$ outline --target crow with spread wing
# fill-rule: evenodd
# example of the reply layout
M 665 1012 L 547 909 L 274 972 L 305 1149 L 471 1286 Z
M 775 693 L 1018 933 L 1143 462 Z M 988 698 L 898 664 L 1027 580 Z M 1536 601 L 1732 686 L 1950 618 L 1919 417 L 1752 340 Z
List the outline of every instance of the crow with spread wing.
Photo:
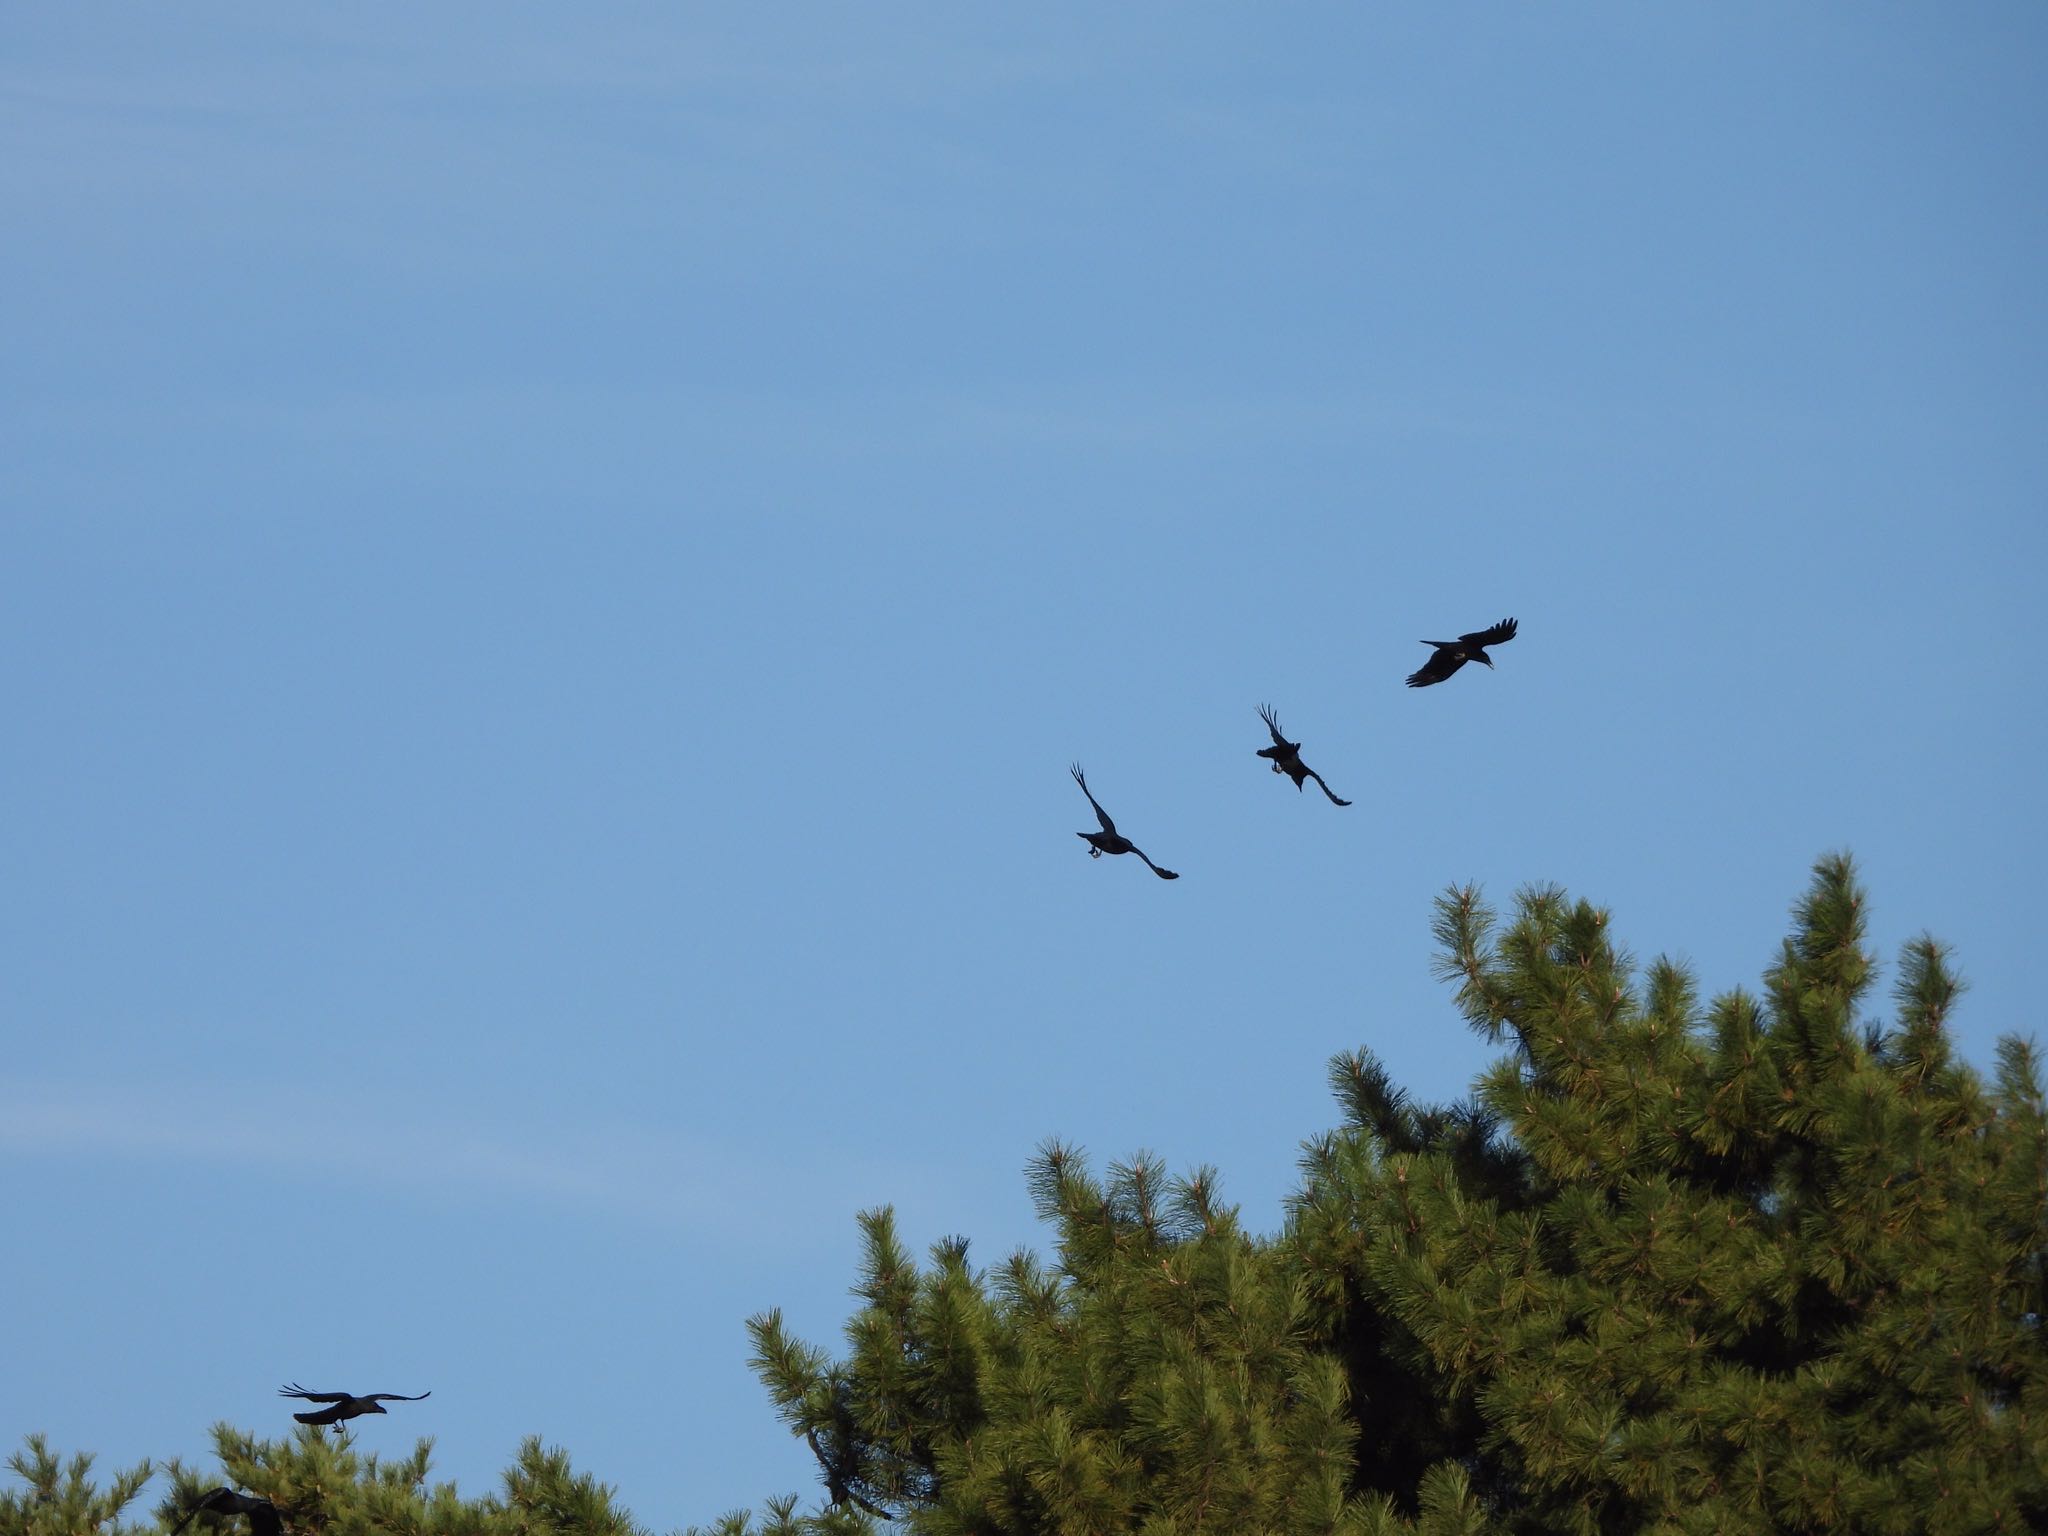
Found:
M 176 1536 L 202 1510 L 224 1515 L 242 1514 L 249 1518 L 252 1536 L 282 1536 L 282 1524 L 278 1511 L 270 1501 L 259 1497 L 239 1493 L 223 1485 L 203 1495 L 189 1508 L 172 1529 L 170 1536 Z
M 354 1395 L 344 1392 L 318 1392 L 306 1390 L 295 1382 L 280 1389 L 280 1395 L 330 1404 L 328 1408 L 292 1415 L 298 1422 L 311 1425 L 324 1426 L 371 1413 L 382 1414 L 388 1411 L 381 1405 L 385 1401 L 417 1401 L 431 1396 L 431 1392 L 410 1396 L 388 1393 Z
M 1268 727 L 1274 743 L 1272 747 L 1259 749 L 1257 755 L 1271 760 L 1273 773 L 1289 776 L 1300 791 L 1307 779 L 1314 779 L 1328 798 L 1337 806 L 1347 806 L 1352 803 L 1335 795 L 1319 775 L 1305 765 L 1300 756 L 1300 743 L 1285 740 L 1275 713 L 1271 706 L 1261 706 L 1260 713 Z
M 1090 858 L 1098 858 L 1104 855 L 1136 854 L 1160 879 L 1171 880 L 1179 878 L 1177 873 L 1157 866 L 1127 838 L 1118 833 L 1114 823 L 1089 791 L 1080 764 L 1070 766 L 1070 772 L 1089 800 L 1098 818 L 1101 828 L 1100 832 L 1081 832 L 1076 834 L 1090 844 Z
M 1421 641 L 1436 648 L 1424 665 L 1405 680 L 1410 687 L 1424 687 L 1444 681 L 1454 674 L 1468 661 L 1479 661 L 1490 668 L 1494 665 L 1484 648 L 1512 640 L 1517 632 L 1517 621 L 1511 617 L 1485 630 L 1466 634 L 1451 642 Z

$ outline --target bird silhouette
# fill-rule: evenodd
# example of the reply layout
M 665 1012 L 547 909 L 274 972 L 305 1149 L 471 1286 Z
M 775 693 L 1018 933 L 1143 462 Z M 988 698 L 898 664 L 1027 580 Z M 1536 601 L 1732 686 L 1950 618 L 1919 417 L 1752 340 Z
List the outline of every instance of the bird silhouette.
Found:
M 431 1392 L 410 1396 L 388 1393 L 355 1395 L 344 1392 L 314 1392 L 293 1383 L 279 1389 L 279 1394 L 333 1405 L 317 1411 L 293 1414 L 294 1419 L 304 1424 L 324 1426 L 371 1413 L 382 1414 L 387 1411 L 381 1406 L 384 1401 L 417 1401 L 431 1396 Z
M 1090 858 L 1107 855 L 1136 854 L 1160 879 L 1171 880 L 1179 878 L 1176 872 L 1159 867 L 1127 838 L 1118 832 L 1112 820 L 1089 791 L 1079 763 L 1070 766 L 1070 772 L 1089 800 L 1102 827 L 1099 832 L 1081 832 L 1076 834 L 1090 844 Z
M 1335 795 L 1319 775 L 1305 765 L 1299 756 L 1300 744 L 1285 739 L 1275 713 L 1271 707 L 1261 705 L 1260 714 L 1270 731 L 1274 745 L 1268 748 L 1259 749 L 1257 755 L 1271 760 L 1273 772 L 1291 777 L 1299 792 L 1307 779 L 1314 779 L 1328 798 L 1337 806 L 1347 806 L 1352 803 Z
M 1485 630 L 1466 634 L 1451 642 L 1427 641 L 1419 642 L 1437 647 L 1424 665 L 1405 680 L 1410 687 L 1426 687 L 1440 682 L 1450 677 L 1468 661 L 1478 661 L 1492 668 L 1493 664 L 1483 648 L 1512 640 L 1517 632 L 1517 620 L 1511 617 Z
M 222 1485 L 203 1495 L 189 1508 L 172 1529 L 170 1536 L 176 1536 L 199 1512 L 208 1511 L 225 1515 L 241 1514 L 248 1516 L 253 1536 L 282 1536 L 282 1524 L 278 1511 L 270 1501 L 259 1497 L 239 1493 Z

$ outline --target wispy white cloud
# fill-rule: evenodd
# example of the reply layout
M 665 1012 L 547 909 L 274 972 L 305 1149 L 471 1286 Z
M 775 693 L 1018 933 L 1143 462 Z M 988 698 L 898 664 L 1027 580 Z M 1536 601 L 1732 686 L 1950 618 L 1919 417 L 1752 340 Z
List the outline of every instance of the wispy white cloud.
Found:
M 509 1202 L 631 1224 L 671 1236 L 769 1243 L 807 1224 L 842 1225 L 883 1191 L 913 1193 L 932 1184 L 935 1172 L 858 1156 L 821 1170 L 751 1147 L 647 1125 L 538 1127 L 456 1120 L 431 1107 L 309 1101 L 302 1092 L 272 1084 L 186 1084 L 175 1088 L 97 1087 L 0 1078 L 0 1148 L 15 1157 L 64 1160 L 88 1158 L 194 1165 L 381 1191 L 396 1197 L 453 1203 Z

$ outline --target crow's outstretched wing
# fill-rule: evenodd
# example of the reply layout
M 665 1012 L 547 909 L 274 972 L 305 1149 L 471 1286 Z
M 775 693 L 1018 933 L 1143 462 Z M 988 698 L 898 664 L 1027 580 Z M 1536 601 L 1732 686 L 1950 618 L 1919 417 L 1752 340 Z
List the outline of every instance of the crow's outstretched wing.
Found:
M 335 1403 L 347 1401 L 353 1395 L 346 1392 L 318 1392 L 305 1389 L 297 1383 L 291 1383 L 279 1389 L 279 1395 L 298 1398 L 313 1401 Z
M 413 1396 L 389 1393 L 364 1394 L 364 1400 L 373 1401 L 419 1401 L 431 1396 L 431 1391 Z
M 1174 880 L 1179 878 L 1179 873 L 1162 868 L 1154 863 L 1142 850 L 1132 846 L 1130 851 L 1137 855 L 1159 878 L 1167 880 Z
M 1426 687 L 1440 682 L 1451 676 L 1465 664 L 1465 658 L 1454 649 L 1440 645 L 1422 667 L 1407 677 L 1406 684 L 1410 687 Z M 1437 644 L 1425 640 L 1424 644 Z
M 1460 644 L 1469 647 L 1476 646 L 1482 648 L 1507 642 L 1516 636 L 1518 630 L 1517 619 L 1510 617 L 1483 631 L 1465 634 L 1460 637 Z
M 1285 740 L 1275 712 L 1270 706 L 1262 705 L 1260 709 L 1261 717 L 1268 726 L 1275 748 L 1286 749 L 1292 745 Z M 1259 755 L 1273 755 L 1263 752 Z
M 275 1507 L 267 1500 L 222 1486 L 209 1491 L 194 1503 L 172 1529 L 171 1536 L 176 1536 L 201 1511 L 210 1511 L 221 1514 L 244 1514 L 250 1519 L 253 1536 L 282 1536 L 281 1520 Z
M 1070 765 L 1070 772 L 1087 797 L 1097 816 L 1102 829 L 1105 833 L 1116 835 L 1115 825 L 1109 816 L 1096 801 L 1087 787 L 1081 766 L 1077 763 Z
M 1329 788 L 1321 776 L 1304 765 L 1304 770 L 1310 778 L 1314 779 L 1325 794 L 1334 804 L 1341 807 L 1351 805 L 1349 801 L 1336 796 Z
M 234 1491 L 224 1486 L 209 1491 L 194 1502 L 173 1527 L 170 1536 L 177 1536 L 196 1515 L 203 1511 L 213 1510 L 223 1512 L 233 1512 L 233 1506 L 225 1501 L 235 1498 Z

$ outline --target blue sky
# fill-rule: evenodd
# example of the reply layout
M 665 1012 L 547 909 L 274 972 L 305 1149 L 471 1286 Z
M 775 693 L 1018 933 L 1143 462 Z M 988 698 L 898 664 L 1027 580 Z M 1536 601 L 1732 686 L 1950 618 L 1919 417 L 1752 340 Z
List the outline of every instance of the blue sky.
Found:
M 1430 899 L 1449 882 L 1558 882 L 1609 907 L 1636 953 L 1682 955 L 1710 992 L 1756 981 L 1819 852 L 1858 854 L 1884 954 L 1924 929 L 1952 942 L 1972 987 L 1956 1033 L 1980 1065 L 2001 1032 L 2030 1032 L 2045 711 L 2033 625 L 2048 567 L 2048 213 L 2039 7 L 1066 7 L 351 6 L 191 5 L 148 11 L 13 6 L 0 20 L 0 315 L 0 1026 L 0 1160 L 16 1257 L 0 1274 L 9 1339 L 0 1442 L 38 1429 L 109 1464 L 204 1451 L 211 1421 L 282 1431 L 281 1381 L 435 1394 L 363 1432 L 375 1449 L 435 1435 L 439 1473 L 484 1492 L 527 1432 L 564 1444 L 658 1530 L 815 1482 L 744 1365 L 743 1318 L 771 1304 L 828 1343 L 848 1311 L 858 1208 L 892 1201 L 913 1244 L 964 1231 L 984 1262 L 1038 1239 L 1020 1169 L 1042 1137 L 1217 1166 L 1254 1229 L 1277 1227 L 1300 1140 L 1333 1122 L 1326 1058 L 1365 1044 L 1419 1094 L 1457 1095 L 1484 1058 L 1428 969 Z M 1417 642 L 1519 616 L 1497 670 L 1410 692 Z M 1084 856 L 1074 758 L 1121 826 L 1182 880 Z M 1296 793 L 1255 758 L 1266 700 L 1351 810 Z

